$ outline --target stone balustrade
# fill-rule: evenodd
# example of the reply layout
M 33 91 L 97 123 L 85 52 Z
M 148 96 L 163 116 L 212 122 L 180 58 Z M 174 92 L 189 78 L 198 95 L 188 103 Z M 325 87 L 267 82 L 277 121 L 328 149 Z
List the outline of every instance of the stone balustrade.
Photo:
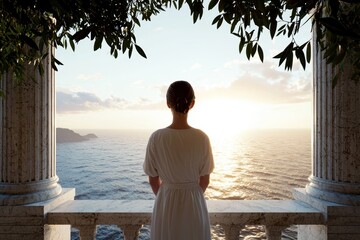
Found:
M 224 230 L 226 239 L 231 240 L 239 239 L 239 231 L 246 225 L 265 225 L 266 231 L 267 239 L 272 240 L 280 240 L 282 231 L 286 228 L 292 225 L 321 225 L 325 223 L 324 215 L 321 212 L 302 202 L 294 200 L 208 200 L 207 202 L 211 225 L 219 224 Z M 96 229 L 96 225 L 116 225 L 120 227 L 128 240 L 136 239 L 138 232 L 142 225 L 150 223 L 153 204 L 152 200 L 70 200 L 49 212 L 46 218 L 46 223 L 50 225 L 70 225 L 78 229 L 80 233 L 81 240 L 91 240 L 95 239 Z

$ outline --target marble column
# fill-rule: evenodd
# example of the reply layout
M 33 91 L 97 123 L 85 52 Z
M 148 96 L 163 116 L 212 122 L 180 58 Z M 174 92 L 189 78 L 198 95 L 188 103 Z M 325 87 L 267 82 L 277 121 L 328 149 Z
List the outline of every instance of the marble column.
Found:
M 24 77 L 20 83 L 14 79 L 11 72 L 1 75 L 0 86 L 1 90 L 5 93 L 5 97 L 0 97 L 0 217 L 1 221 L 0 232 L 0 239 L 9 240 L 23 239 L 44 240 L 63 240 L 70 239 L 70 226 L 46 225 L 46 214 L 50 211 L 66 201 L 74 199 L 76 189 L 62 189 L 58 182 L 58 178 L 56 174 L 55 99 L 55 76 L 54 71 L 51 67 L 51 53 L 43 61 L 44 73 L 41 77 L 39 73 L 33 66 L 28 65 L 25 69 Z
M 305 189 L 295 189 L 294 198 L 309 204 L 323 212 L 328 224 L 321 226 L 298 226 L 298 240 L 360 239 L 360 115 L 360 85 L 351 79 L 352 67 L 348 62 L 342 66 L 344 71 L 340 73 L 336 86 L 332 86 L 332 79 L 341 69 L 326 63 L 323 57 L 323 52 L 319 50 L 314 41 L 313 58 L 314 65 L 313 74 L 313 114 L 312 153 L 312 171 L 308 184 Z
M 313 101 L 313 148 L 312 174 L 310 177 L 310 182 L 306 188 L 307 194 L 325 200 L 338 203 L 350 205 L 360 205 L 360 84 L 356 84 L 351 78 L 352 71 L 350 66 L 345 64 L 344 71 L 340 76 L 335 87 L 332 86 L 332 79 L 339 71 L 339 67 L 334 67 L 323 60 L 323 52 L 314 50 L 314 70 Z
M 3 75 L 0 84 L 5 96 L 0 99 L 0 137 L 1 141 L 0 148 L 0 205 L 16 205 L 42 201 L 55 197 L 61 193 L 61 189 L 56 175 L 55 154 L 56 143 L 55 134 L 55 79 L 54 72 L 51 67 L 51 58 L 47 57 L 44 61 L 43 65 L 44 69 L 44 75 L 40 76 L 39 72 L 31 65 L 26 66 L 24 78 L 20 83 L 16 82 L 10 73 Z

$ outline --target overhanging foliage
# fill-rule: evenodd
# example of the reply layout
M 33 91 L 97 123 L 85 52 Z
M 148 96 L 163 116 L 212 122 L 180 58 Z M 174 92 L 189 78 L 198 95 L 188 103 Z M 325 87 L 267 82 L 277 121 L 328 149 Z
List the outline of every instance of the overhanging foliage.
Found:
M 182 8 L 185 4 L 189 7 L 194 23 L 202 17 L 205 8 L 203 0 L 70 0 L 0 0 L 0 73 L 13 72 L 15 78 L 21 78 L 24 64 L 32 64 L 42 72 L 41 61 L 48 55 L 48 46 L 62 47 L 75 49 L 75 43 L 89 36 L 94 43 L 94 50 L 100 49 L 105 42 L 110 48 L 110 53 L 116 58 L 120 52 L 126 53 L 131 57 L 134 47 L 141 56 L 146 57 L 145 52 L 136 43 L 134 32 L 135 26 L 140 27 L 140 20 L 149 21 L 154 16 L 169 7 Z M 288 38 L 289 42 L 281 52 L 274 56 L 285 69 L 291 70 L 295 59 L 299 60 L 304 69 L 311 59 L 311 39 L 303 43 L 297 43 L 295 39 L 305 21 L 313 21 L 317 26 L 317 42 L 323 51 L 327 62 L 342 67 L 346 58 L 354 65 L 352 78 L 359 82 L 360 76 L 360 13 L 360 4 L 353 0 L 342 1 L 332 0 L 226 0 L 210 0 L 207 9 L 217 9 L 218 13 L 212 23 L 218 28 L 224 24 L 228 24 L 231 33 L 239 38 L 239 53 L 245 52 L 248 59 L 258 56 L 262 62 L 264 58 L 264 52 L 259 42 L 262 35 L 267 31 L 273 39 L 283 35 Z M 57 70 L 57 65 L 62 63 L 53 57 L 52 62 L 53 69 Z M 338 79 L 334 78 L 333 83 Z

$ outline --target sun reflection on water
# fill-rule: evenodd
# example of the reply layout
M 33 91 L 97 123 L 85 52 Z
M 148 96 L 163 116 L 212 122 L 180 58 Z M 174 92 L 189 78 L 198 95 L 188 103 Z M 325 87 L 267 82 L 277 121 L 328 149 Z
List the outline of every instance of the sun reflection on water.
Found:
M 254 131 L 244 131 L 231 134 L 216 135 L 209 134 L 212 145 L 215 164 L 215 169 L 211 176 L 211 183 L 206 193 L 206 198 L 211 199 L 290 199 L 293 187 L 305 187 L 310 171 L 310 136 L 306 130 L 272 130 Z

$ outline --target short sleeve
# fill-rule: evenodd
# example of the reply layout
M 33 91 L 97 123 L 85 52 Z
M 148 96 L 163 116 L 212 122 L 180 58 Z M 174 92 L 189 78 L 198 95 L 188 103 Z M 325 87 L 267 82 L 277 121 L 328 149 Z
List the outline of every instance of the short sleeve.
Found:
M 145 173 L 149 176 L 153 177 L 157 177 L 158 176 L 158 172 L 156 167 L 155 156 L 154 141 L 152 136 L 151 136 L 148 142 L 146 150 L 145 159 L 143 165 L 143 169 Z
M 205 146 L 204 151 L 204 156 L 200 171 L 200 176 L 210 175 L 209 174 L 213 171 L 215 166 L 213 157 L 212 150 L 209 138 L 206 136 Z

